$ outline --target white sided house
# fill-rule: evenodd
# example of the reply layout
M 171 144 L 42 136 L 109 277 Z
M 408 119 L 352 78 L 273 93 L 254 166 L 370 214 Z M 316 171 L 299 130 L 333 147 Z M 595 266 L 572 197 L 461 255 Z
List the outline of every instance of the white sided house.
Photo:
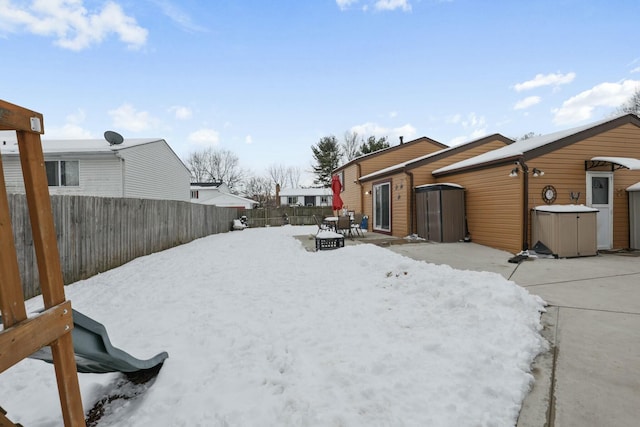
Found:
M 191 183 L 191 202 L 222 207 L 251 209 L 258 205 L 256 201 L 232 194 L 228 186 L 222 182 L 218 181 L 214 182 Z
M 280 189 L 277 195 L 281 207 L 282 206 L 303 206 L 307 207 L 316 206 L 331 206 L 332 202 L 332 192 L 331 188 L 283 188 L 285 189 Z
M 150 138 L 146 139 L 125 139 L 121 144 L 111 144 L 103 139 L 79 140 L 42 140 L 42 144 L 50 194 L 55 195 L 72 195 L 189 201 L 190 172 L 164 139 Z M 17 144 L 13 142 L 3 141 L 0 148 L 5 176 L 7 191 L 15 193 L 25 192 Z

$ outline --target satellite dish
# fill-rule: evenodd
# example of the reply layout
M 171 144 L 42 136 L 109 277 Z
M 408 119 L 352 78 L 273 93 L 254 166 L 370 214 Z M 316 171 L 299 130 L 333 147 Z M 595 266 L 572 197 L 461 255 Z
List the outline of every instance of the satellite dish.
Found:
M 110 145 L 118 145 L 123 143 L 124 139 L 119 133 L 112 131 L 106 131 L 104 134 L 104 138 L 108 141 Z

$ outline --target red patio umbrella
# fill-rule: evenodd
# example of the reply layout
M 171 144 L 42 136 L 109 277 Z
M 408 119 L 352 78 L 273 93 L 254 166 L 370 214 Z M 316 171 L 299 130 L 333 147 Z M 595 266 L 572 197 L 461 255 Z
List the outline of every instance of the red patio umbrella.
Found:
M 343 206 L 343 202 L 340 196 L 340 193 L 342 189 L 342 185 L 337 175 L 332 176 L 332 181 L 331 186 L 333 194 L 332 201 L 332 206 L 333 210 L 340 210 Z

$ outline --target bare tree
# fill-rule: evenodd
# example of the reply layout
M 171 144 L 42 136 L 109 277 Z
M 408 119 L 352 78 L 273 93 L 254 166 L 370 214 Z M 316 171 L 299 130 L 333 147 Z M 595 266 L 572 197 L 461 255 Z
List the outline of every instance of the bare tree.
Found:
M 282 187 L 286 187 L 286 183 L 287 169 L 284 165 L 280 164 L 276 165 L 277 164 L 273 164 L 268 167 L 267 171 L 273 185 L 278 184 Z
M 287 167 L 281 164 L 279 165 L 271 165 L 268 169 L 268 173 L 273 185 L 279 184 L 284 188 L 298 188 L 301 175 L 301 171 L 299 167 L 291 166 Z
M 286 183 L 289 187 L 290 188 L 295 188 L 299 187 L 300 180 L 301 174 L 302 173 L 300 167 L 291 166 L 287 168 L 287 176 Z
M 198 151 L 190 153 L 186 162 L 194 182 L 211 182 L 220 181 L 226 183 L 232 191 L 241 184 L 245 172 L 239 166 L 239 159 L 235 154 L 228 150 L 215 150 L 211 147 Z
M 344 135 L 344 142 L 342 145 L 342 152 L 347 162 L 348 162 L 362 155 L 359 145 L 358 139 L 358 135 L 356 132 L 346 131 Z
M 271 198 L 273 187 L 272 183 L 270 178 L 266 177 L 258 177 L 252 176 L 246 180 L 244 193 L 246 197 L 250 198 L 260 203 L 260 206 L 264 206 L 268 204 Z
M 640 118 L 640 88 L 638 88 L 628 100 L 616 110 L 616 114 L 623 114 L 630 113 L 634 114 Z

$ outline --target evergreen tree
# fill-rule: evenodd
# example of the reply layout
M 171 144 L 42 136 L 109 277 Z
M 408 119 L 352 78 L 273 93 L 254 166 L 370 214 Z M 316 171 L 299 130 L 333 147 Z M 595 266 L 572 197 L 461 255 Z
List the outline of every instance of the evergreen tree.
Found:
M 314 180 L 314 184 L 324 187 L 331 187 L 331 181 L 332 171 L 337 168 L 340 164 L 341 153 L 340 146 L 335 136 L 331 135 L 326 137 L 321 138 L 317 145 L 311 147 L 313 153 L 313 157 L 316 163 L 313 166 L 313 171 L 316 176 Z
M 367 141 L 362 143 L 360 150 L 363 154 L 367 154 L 386 148 L 391 147 L 387 140 L 387 137 L 382 137 L 376 140 L 375 136 L 370 136 Z

